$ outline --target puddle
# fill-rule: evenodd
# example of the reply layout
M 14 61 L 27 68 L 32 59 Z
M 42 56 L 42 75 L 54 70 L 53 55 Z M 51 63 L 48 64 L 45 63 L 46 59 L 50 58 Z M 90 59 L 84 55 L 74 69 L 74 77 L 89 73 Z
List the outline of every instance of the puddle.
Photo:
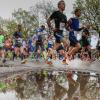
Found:
M 100 76 L 95 74 L 96 73 L 83 73 L 79 72 L 61 71 L 50 71 L 43 70 L 39 71 L 36 71 L 38 72 L 32 71 L 25 74 L 20 74 L 16 76 L 12 77 L 10 77 L 0 82 L 0 100 L 36 100 L 100 100 Z

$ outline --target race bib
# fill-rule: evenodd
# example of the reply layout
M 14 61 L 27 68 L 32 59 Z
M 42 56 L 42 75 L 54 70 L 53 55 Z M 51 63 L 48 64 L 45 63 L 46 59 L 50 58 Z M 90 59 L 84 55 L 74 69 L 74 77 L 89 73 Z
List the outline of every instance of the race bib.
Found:
M 65 26 L 65 23 L 61 22 L 60 25 L 60 30 L 64 30 Z

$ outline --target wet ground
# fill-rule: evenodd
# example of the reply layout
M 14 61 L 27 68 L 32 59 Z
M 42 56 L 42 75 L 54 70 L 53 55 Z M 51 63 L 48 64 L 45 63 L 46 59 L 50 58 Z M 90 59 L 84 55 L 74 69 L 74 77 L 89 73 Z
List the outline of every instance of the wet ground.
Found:
M 35 72 L 31 71 L 24 74 L 20 74 L 12 77 L 10 77 L 0 82 L 0 100 L 7 100 L 8 97 L 9 99 L 10 100 L 100 100 L 100 76 L 98 75 L 86 73 L 77 72 L 63 71 L 52 71 L 40 70 L 42 71 Z
M 74 62 L 78 64 L 75 65 L 73 60 L 72 65 L 74 65 L 73 71 L 71 67 L 69 68 L 71 69 L 67 69 L 65 65 L 62 66 L 61 67 L 59 62 L 57 66 L 57 61 L 55 66 L 48 66 L 43 62 L 34 63 L 32 62 L 27 62 L 26 64 L 22 64 L 17 61 L 13 63 L 14 62 L 9 62 L 8 67 L 0 67 L 0 100 L 42 100 L 100 100 L 100 75 L 98 66 L 100 65 L 100 64 L 96 62 L 96 65 L 94 62 L 91 67 L 95 65 L 95 69 L 97 69 L 98 71 L 98 72 L 95 70 L 94 72 L 92 69 L 86 70 L 84 66 L 84 69 L 79 68 L 78 66 L 78 65 L 83 67 L 83 65 L 86 66 L 87 64 L 85 65 L 79 61 L 79 63 L 78 60 Z M 78 68 L 77 71 L 75 66 L 77 66 Z

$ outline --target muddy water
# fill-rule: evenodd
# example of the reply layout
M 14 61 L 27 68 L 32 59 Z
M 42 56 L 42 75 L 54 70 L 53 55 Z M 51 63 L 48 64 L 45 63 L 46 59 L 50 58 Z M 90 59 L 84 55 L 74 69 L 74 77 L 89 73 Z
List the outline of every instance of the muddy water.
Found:
M 0 100 L 100 100 L 100 76 L 95 74 L 85 73 L 78 72 L 64 71 L 51 71 L 41 70 L 43 71 L 33 72 L 32 71 L 25 74 L 14 76 L 16 77 L 12 77 L 5 79 L 6 80 L 0 82 Z

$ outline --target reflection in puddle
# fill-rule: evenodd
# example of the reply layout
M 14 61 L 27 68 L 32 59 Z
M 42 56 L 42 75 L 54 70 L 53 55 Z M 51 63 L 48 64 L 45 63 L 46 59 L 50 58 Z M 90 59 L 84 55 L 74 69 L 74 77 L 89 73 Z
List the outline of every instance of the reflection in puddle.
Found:
M 33 72 L 29 72 L 26 74 L 22 75 L 18 75 L 15 77 L 9 78 L 4 81 L 0 82 L 0 100 L 5 100 L 9 98 L 9 100 L 100 100 L 100 76 L 95 74 L 93 75 L 89 73 L 74 72 L 68 71 L 69 72 L 63 71 L 47 71 L 41 70 L 43 71 Z
M 0 93 L 0 100 L 18 100 L 18 98 L 16 96 L 16 92 L 14 91 L 10 91 L 5 93 Z

